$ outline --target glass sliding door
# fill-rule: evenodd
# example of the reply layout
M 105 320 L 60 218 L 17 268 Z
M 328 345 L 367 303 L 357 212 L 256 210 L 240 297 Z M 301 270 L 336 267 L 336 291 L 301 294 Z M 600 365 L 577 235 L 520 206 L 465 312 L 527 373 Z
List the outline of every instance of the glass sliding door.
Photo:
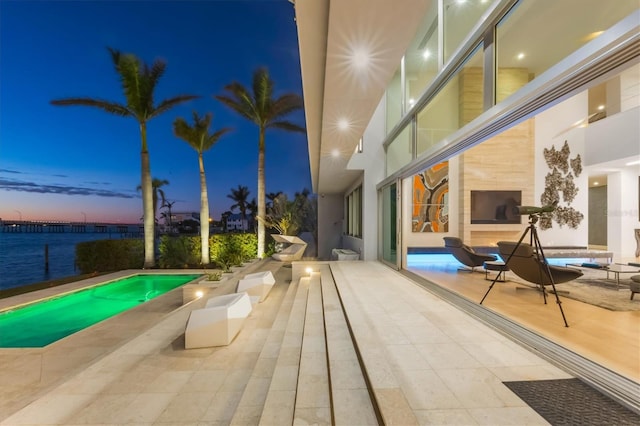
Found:
M 380 256 L 381 260 L 397 269 L 400 269 L 399 260 L 400 236 L 398 232 L 399 228 L 398 224 L 399 212 L 399 186 L 396 182 L 381 189 L 380 194 L 381 221 L 380 225 L 381 229 L 380 248 Z

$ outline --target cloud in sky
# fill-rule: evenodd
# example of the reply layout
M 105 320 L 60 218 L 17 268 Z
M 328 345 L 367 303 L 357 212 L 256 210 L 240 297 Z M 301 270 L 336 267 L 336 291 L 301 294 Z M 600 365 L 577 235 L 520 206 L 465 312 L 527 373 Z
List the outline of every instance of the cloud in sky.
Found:
M 0 177 L 0 190 L 26 192 L 50 194 L 77 195 L 93 196 L 119 198 L 131 199 L 132 198 L 139 198 L 139 194 L 129 193 L 80 186 L 53 184 L 43 184 L 15 179 L 9 179 Z
M 22 174 L 22 172 L 14 170 L 4 169 L 0 169 L 0 173 L 5 173 L 18 174 Z

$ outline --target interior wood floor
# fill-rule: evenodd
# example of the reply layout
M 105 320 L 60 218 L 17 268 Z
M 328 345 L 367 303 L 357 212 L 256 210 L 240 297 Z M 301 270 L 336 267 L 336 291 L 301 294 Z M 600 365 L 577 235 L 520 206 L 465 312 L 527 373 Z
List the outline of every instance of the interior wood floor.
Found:
M 640 311 L 612 311 L 560 296 L 560 299 L 569 327 L 565 326 L 554 295 L 549 295 L 545 306 L 541 292 L 527 288 L 512 281 L 496 282 L 482 305 L 583 356 L 635 381 L 640 382 Z M 479 303 L 491 285 L 491 281 L 486 281 L 484 272 L 481 267 L 473 273 L 458 270 L 459 264 L 447 263 L 411 264 L 407 269 L 441 286 Z M 628 288 L 620 291 L 629 292 Z

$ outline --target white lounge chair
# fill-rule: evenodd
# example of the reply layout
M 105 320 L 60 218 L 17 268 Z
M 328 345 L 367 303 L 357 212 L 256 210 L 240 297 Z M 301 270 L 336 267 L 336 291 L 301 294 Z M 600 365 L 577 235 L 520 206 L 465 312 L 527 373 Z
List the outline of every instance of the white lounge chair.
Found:
M 273 234 L 272 236 L 276 242 L 291 244 L 281 251 L 272 255 L 273 259 L 285 262 L 290 262 L 301 259 L 303 255 L 307 245 L 305 241 L 296 236 L 290 236 L 277 234 Z
M 238 282 L 237 288 L 237 292 L 246 292 L 250 296 L 258 297 L 259 304 L 260 303 L 265 300 L 275 283 L 275 279 L 271 271 L 267 271 L 263 272 L 248 274 Z
M 240 330 L 244 321 L 252 310 L 250 299 L 247 293 L 234 293 L 226 295 L 214 297 L 208 300 L 204 308 L 193 310 L 190 315 L 185 332 L 185 349 L 229 345 Z

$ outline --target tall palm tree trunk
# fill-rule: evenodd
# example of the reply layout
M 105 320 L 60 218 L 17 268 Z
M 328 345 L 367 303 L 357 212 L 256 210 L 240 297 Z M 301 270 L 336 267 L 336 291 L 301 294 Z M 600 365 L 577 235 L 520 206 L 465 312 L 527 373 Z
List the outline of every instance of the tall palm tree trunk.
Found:
M 207 190 L 206 180 L 202 153 L 199 153 L 198 159 L 199 159 L 200 182 L 201 190 L 201 208 L 200 217 L 201 239 L 201 249 L 202 256 L 201 261 L 203 265 L 207 265 L 210 263 L 209 242 L 209 210 Z
M 265 218 L 266 216 L 265 191 L 265 128 L 261 125 L 259 136 L 258 174 L 258 181 L 257 186 L 258 198 L 257 202 L 258 208 L 258 217 Z M 258 248 L 257 256 L 260 260 L 264 256 L 265 246 L 265 226 L 262 220 L 258 220 Z
M 143 202 L 144 236 L 145 258 L 143 268 L 153 268 L 155 265 L 155 254 L 154 239 L 155 226 L 152 181 L 150 167 L 149 153 L 147 147 L 147 138 L 146 125 L 143 121 L 140 126 L 142 142 L 141 157 L 141 181 Z

